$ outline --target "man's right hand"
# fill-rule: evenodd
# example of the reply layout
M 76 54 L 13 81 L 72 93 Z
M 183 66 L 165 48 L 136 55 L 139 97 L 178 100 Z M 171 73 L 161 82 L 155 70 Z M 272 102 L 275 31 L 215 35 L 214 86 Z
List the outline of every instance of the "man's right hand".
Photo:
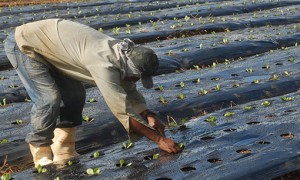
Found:
M 160 148 L 161 149 L 169 153 L 178 153 L 182 151 L 182 150 L 178 145 L 178 144 L 174 142 L 175 141 L 169 138 L 163 137 L 161 137 L 161 138 L 158 143 L 157 143 Z

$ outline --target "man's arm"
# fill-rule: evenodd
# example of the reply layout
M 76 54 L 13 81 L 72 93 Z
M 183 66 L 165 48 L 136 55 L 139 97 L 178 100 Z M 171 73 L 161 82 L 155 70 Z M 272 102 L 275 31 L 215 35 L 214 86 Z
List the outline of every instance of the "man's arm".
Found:
M 137 133 L 143 135 L 149 139 L 150 140 L 156 143 L 160 148 L 161 149 L 169 153 L 177 153 L 181 152 L 181 148 L 172 140 L 173 139 L 167 138 L 161 135 L 154 130 L 147 127 L 138 122 L 132 118 L 130 118 L 129 123 L 131 129 Z

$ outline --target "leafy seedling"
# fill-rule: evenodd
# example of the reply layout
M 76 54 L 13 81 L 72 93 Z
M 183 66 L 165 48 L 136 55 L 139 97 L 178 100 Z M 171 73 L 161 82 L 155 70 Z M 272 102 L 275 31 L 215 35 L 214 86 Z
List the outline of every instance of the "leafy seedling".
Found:
M 96 175 L 100 174 L 100 168 L 92 168 L 94 169 L 90 168 L 86 170 L 86 173 L 89 175 Z
M 0 80 L 2 80 L 7 79 L 3 76 L 0 76 Z
M 213 88 L 213 90 L 220 91 L 221 90 L 221 86 L 218 84 L 219 85 L 215 85 L 217 86 Z
M 95 120 L 94 118 L 90 118 L 90 117 L 86 115 L 86 116 L 83 117 L 83 120 L 87 122 L 91 122 Z
M 214 116 L 208 116 L 210 117 L 205 120 L 207 122 L 215 122 L 216 121 L 216 117 Z
M 265 107 L 272 105 L 271 104 L 271 102 L 267 101 L 264 101 L 260 104 Z
M 195 83 L 199 84 L 201 81 L 199 77 L 198 79 L 194 80 L 193 79 L 193 83 Z
M 253 73 L 254 72 L 252 68 L 248 68 L 247 67 L 246 72 L 251 73 Z
M 45 173 L 49 171 L 47 169 L 43 167 L 39 164 L 36 168 L 38 173 Z
M 164 87 L 161 85 L 159 85 L 158 88 L 161 92 L 162 91 L 164 90 Z
M 282 75 L 285 77 L 290 75 L 291 74 L 287 71 L 284 71 Z
M 158 154 L 154 154 L 152 158 L 153 159 L 158 159 L 160 155 L 157 153 Z
M 215 62 L 213 62 L 212 67 L 213 68 L 215 69 L 217 65 L 217 63 Z
M 17 119 L 16 122 L 16 124 L 20 125 L 23 124 L 23 120 L 19 119 Z
M 9 88 L 14 88 L 18 86 L 15 86 L 12 82 L 9 86 Z
M 125 150 L 126 149 L 132 148 L 134 145 L 134 143 L 129 140 L 130 141 L 124 142 L 123 141 L 122 148 L 123 149 Z
M 6 99 L 5 97 L 2 101 L 2 104 L 0 101 L 0 107 L 5 107 L 7 105 L 6 100 Z
M 185 146 L 184 143 L 178 143 L 178 146 L 182 149 L 184 149 Z
M 122 159 L 118 162 L 120 163 L 116 165 L 120 167 L 126 166 L 130 166 L 133 164 L 131 162 L 127 164 L 126 164 L 124 159 Z
M 236 83 L 232 86 L 235 87 L 240 87 L 240 84 L 238 83 Z
M 185 85 L 183 81 L 181 81 L 179 85 L 180 85 L 180 86 L 182 89 Z
M 187 97 L 183 94 L 183 93 L 179 93 L 177 96 L 178 99 L 183 99 Z
M 252 83 L 257 84 L 260 82 L 258 79 L 256 79 L 252 81 Z
M 1 175 L 1 180 L 10 180 L 11 179 L 11 175 L 8 173 L 9 174 L 5 174 Z
M 196 70 L 200 70 L 200 67 L 197 65 L 193 65 L 193 66 L 195 69 Z
M 166 104 L 170 102 L 167 100 L 162 96 L 161 96 L 159 102 L 163 104 Z
M 209 94 L 208 93 L 208 91 L 204 89 L 201 88 L 200 90 L 200 94 L 203 95 Z
M 88 101 L 90 103 L 98 102 L 93 98 L 89 98 Z
M 243 109 L 247 111 L 251 110 L 255 107 L 251 106 L 245 106 Z
M 73 163 L 70 159 L 67 164 L 70 166 L 74 164 Z
M 100 151 L 95 151 L 97 152 L 94 152 L 92 156 L 93 158 L 97 158 L 100 157 L 101 153 Z
M 8 143 L 8 140 L 6 139 L 2 139 L 0 142 L 0 144 L 3 144 Z
M 294 59 L 296 58 L 292 57 L 291 58 L 290 57 L 288 61 L 292 63 L 296 60 Z
M 284 101 L 294 101 L 295 98 L 293 97 L 282 96 L 284 97 L 280 98 Z
M 234 115 L 235 113 L 234 112 L 226 111 L 224 115 L 225 117 L 229 117 Z
M 266 65 L 262 67 L 265 69 L 270 69 L 270 64 L 268 63 L 266 64 L 264 64 Z
M 275 74 L 271 76 L 270 80 L 278 80 L 279 78 L 280 77 L 276 74 Z

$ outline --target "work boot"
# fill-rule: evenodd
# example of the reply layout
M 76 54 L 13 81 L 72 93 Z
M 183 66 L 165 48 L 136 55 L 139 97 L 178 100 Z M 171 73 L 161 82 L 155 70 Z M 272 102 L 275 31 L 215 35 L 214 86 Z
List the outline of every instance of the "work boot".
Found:
M 29 144 L 30 150 L 33 157 L 33 159 L 36 169 L 38 166 L 39 165 L 44 166 L 53 163 L 52 159 L 53 159 L 52 151 L 51 150 L 50 146 L 41 147 L 35 146 L 31 144 Z
M 53 143 L 51 146 L 52 151 L 54 156 L 53 161 L 54 163 L 58 164 L 65 163 L 66 161 L 80 155 L 76 152 L 75 148 L 76 130 L 76 128 L 56 128 L 54 131 L 54 138 L 52 139 Z

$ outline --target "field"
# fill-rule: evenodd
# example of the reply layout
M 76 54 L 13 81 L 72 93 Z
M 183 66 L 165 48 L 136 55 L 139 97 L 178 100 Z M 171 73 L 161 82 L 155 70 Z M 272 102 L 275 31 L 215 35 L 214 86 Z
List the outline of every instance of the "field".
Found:
M 283 180 L 300 179 L 300 154 L 299 150 L 300 136 L 299 116 L 300 112 L 300 50 L 300 0 L 187 0 L 151 1 L 147 0 L 81 1 L 76 2 L 50 1 L 20 1 L 13 2 L 7 1 L 0 1 L 0 53 L 0 176 L 9 173 L 13 179 L 93 179 L 251 179 L 262 179 Z M 148 105 L 168 127 L 166 135 L 185 145 L 182 153 L 174 155 L 167 154 L 158 149 L 156 145 L 144 138 L 136 142 L 132 148 L 122 150 L 122 144 L 128 140 L 126 132 L 107 107 L 97 87 L 85 83 L 87 97 L 83 115 L 89 117 L 92 121 L 86 119 L 78 129 L 76 147 L 81 156 L 61 169 L 51 166 L 47 167 L 48 173 L 39 173 L 33 168 L 33 164 L 25 136 L 30 130 L 30 111 L 32 104 L 20 80 L 8 61 L 4 51 L 3 44 L 7 35 L 14 27 L 29 22 L 49 18 L 63 18 L 85 24 L 116 38 L 129 38 L 139 44 L 153 49 L 158 55 L 160 62 L 159 70 L 154 78 L 155 88 L 145 90 L 138 81 L 137 87 L 145 96 Z M 101 174 L 89 175 L 85 172 L 90 168 L 100 168 Z M 125 161 L 124 167 L 119 167 L 120 159 Z M 99 152 L 100 157 L 93 156 Z M 95 101 L 89 102 L 92 97 Z

